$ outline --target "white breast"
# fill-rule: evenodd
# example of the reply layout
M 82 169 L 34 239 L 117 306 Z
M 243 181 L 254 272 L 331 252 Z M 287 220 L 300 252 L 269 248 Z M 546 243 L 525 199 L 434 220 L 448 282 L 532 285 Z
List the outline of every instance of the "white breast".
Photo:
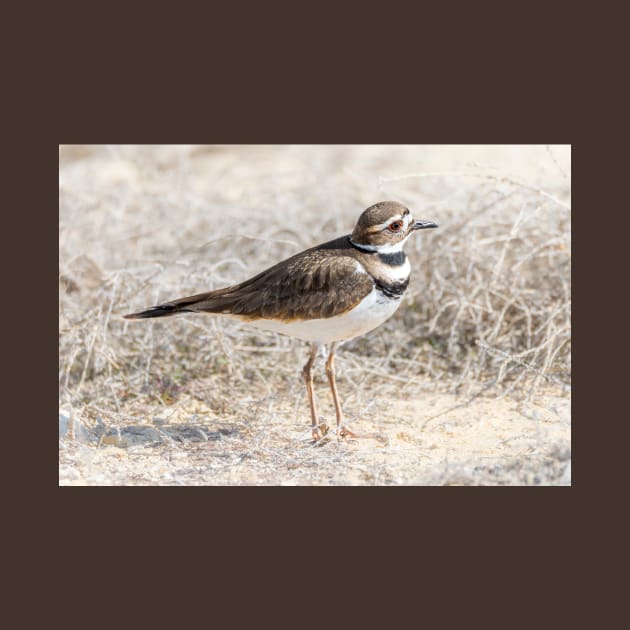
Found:
M 398 266 L 390 266 L 388 270 L 387 275 L 388 281 L 393 283 L 397 282 L 401 282 L 406 281 L 410 274 L 410 265 L 409 260 L 406 256 L 403 264 Z
M 388 298 L 374 288 L 355 308 L 344 314 L 328 318 L 287 322 L 275 320 L 260 319 L 247 322 L 253 326 L 291 336 L 307 341 L 326 344 L 336 341 L 348 340 L 366 333 L 380 325 L 393 315 L 400 305 L 401 300 Z

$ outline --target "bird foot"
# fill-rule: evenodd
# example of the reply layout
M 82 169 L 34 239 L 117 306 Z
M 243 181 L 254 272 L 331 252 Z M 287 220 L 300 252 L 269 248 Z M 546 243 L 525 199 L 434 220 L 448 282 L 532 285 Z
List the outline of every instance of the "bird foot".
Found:
M 321 441 L 325 438 L 329 431 L 329 427 L 324 422 L 319 424 L 312 427 L 312 437 L 315 444 Z
M 344 439 L 342 438 L 347 438 L 356 439 L 360 437 L 360 435 L 350 430 L 346 427 L 342 427 L 344 426 L 338 428 L 338 437 Z
M 384 436 L 377 433 L 367 433 L 359 434 L 354 432 L 350 430 L 347 427 L 343 426 L 338 429 L 338 435 L 339 439 L 343 439 L 347 438 L 352 439 L 374 439 L 383 443 L 387 443 L 388 439 Z

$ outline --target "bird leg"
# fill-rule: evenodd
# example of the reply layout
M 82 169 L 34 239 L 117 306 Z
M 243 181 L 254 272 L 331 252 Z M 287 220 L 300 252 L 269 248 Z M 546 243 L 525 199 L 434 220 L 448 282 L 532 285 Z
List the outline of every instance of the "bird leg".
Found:
M 312 343 L 310 356 L 302 371 L 305 382 L 310 405 L 312 425 L 312 436 L 315 441 L 321 440 L 324 436 L 326 432 L 326 426 L 320 427 L 319 422 L 316 403 L 314 395 L 313 380 L 313 366 L 320 348 L 320 344 Z
M 331 390 L 336 413 L 337 429 L 337 433 L 339 437 L 359 437 L 344 426 L 344 419 L 338 395 L 336 383 L 334 363 L 334 353 L 338 344 L 334 341 L 330 346 L 328 357 L 325 365 L 325 369 Z
M 325 368 L 332 394 L 336 413 L 337 427 L 337 435 L 341 438 L 369 438 L 376 439 L 380 441 L 386 441 L 381 435 L 375 433 L 365 434 L 357 434 L 347 428 L 344 423 L 344 418 L 339 399 L 336 383 L 334 361 L 334 354 L 338 344 L 334 341 L 330 346 L 329 354 L 326 363 Z

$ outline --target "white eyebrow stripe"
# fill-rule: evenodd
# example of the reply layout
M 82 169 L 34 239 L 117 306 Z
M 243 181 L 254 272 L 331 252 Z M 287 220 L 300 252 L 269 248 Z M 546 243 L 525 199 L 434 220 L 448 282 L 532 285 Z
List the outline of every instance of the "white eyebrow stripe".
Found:
M 372 226 L 369 231 L 379 231 L 384 229 L 388 227 L 392 222 L 401 220 L 405 221 L 402 215 L 396 215 L 389 218 L 386 222 Z M 406 223 L 405 228 L 408 227 Z

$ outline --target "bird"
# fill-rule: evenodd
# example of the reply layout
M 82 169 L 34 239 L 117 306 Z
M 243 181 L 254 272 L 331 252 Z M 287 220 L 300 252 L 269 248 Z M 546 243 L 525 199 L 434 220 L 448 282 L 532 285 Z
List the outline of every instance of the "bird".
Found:
M 310 343 L 310 353 L 302 371 L 310 406 L 311 434 L 315 443 L 320 442 L 328 432 L 327 425 L 319 420 L 313 385 L 313 367 L 319 352 L 328 348 L 325 369 L 334 404 L 338 439 L 363 437 L 346 426 L 336 383 L 335 353 L 340 344 L 373 330 L 392 316 L 398 309 L 409 282 L 410 264 L 403 248 L 409 237 L 419 230 L 439 227 L 434 221 L 415 220 L 411 212 L 404 204 L 394 201 L 381 201 L 365 209 L 360 215 L 351 233 L 307 249 L 282 261 L 238 284 L 166 302 L 142 311 L 125 315 L 126 319 L 159 318 L 188 313 L 220 315 L 245 322 L 257 328 L 290 336 Z

